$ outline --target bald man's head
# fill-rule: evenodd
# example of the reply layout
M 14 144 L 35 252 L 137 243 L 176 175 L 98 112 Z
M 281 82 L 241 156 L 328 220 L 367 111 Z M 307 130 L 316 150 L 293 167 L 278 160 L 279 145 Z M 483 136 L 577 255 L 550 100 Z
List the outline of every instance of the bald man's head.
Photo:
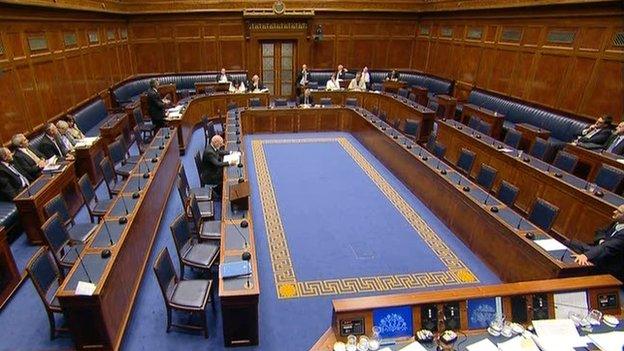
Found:
M 216 149 L 217 149 L 221 148 L 224 144 L 224 142 L 223 138 L 219 135 L 216 135 L 212 137 L 210 144 Z

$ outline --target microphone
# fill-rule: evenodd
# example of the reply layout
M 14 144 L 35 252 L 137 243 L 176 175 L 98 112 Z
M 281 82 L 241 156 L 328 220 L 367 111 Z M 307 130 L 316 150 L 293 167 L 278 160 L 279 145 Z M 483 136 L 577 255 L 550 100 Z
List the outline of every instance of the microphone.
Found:
M 436 165 L 436 169 L 439 170 L 439 166 L 441 161 L 440 160 L 439 158 L 438 161 Z
M 564 262 L 564 258 L 566 254 L 568 251 L 568 249 L 566 248 L 561 256 L 559 260 L 563 262 Z
M 115 244 L 113 240 L 109 229 L 107 223 L 105 219 L 104 224 L 104 226 L 106 230 L 109 240 L 110 245 L 113 246 Z
M 122 195 L 120 195 L 121 201 L 122 199 L 122 204 L 123 204 L 126 215 L 130 214 L 129 213 L 127 206 L 125 202 L 124 196 Z M 127 223 L 127 217 L 123 216 L 119 218 L 119 224 L 123 224 Z
M 249 252 L 245 251 L 241 256 L 242 260 L 247 262 L 250 266 L 251 269 L 251 265 L 249 262 L 251 258 L 251 254 Z M 249 275 L 248 273 L 246 276 L 246 280 L 245 287 L 246 289 L 250 289 L 252 286 L 250 282 L 249 278 L 251 274 L 251 271 Z
M 26 187 L 27 193 L 29 197 L 32 197 L 32 194 L 30 189 L 30 185 L 27 185 Z
M 230 219 L 231 224 L 234 226 L 237 232 L 244 241 L 244 247 L 245 249 L 249 248 L 249 243 L 248 245 L 247 239 L 242 233 L 234 222 L 234 221 Z M 243 226 L 243 222 L 247 222 L 243 220 L 241 223 L 242 228 L 247 226 Z M 244 255 L 245 253 L 249 254 L 250 253 L 246 251 L 242 254 Z
M 88 279 L 89 283 L 93 284 L 93 282 L 84 264 L 82 259 L 75 246 L 73 248 L 77 256 L 77 260 L 78 260 L 84 272 Z
M 490 193 L 488 193 L 486 199 L 485 197 L 484 205 L 487 205 L 487 202 L 490 196 Z
M 146 172 L 144 173 L 143 174 L 143 178 L 148 179 L 150 175 L 150 169 L 148 164 L 146 163 L 145 158 L 141 158 L 141 160 L 144 164 L 146 168 Z M 140 174 L 140 170 L 139 168 L 139 172 Z
M 515 228 L 519 230 L 523 220 L 523 217 L 520 217 L 520 219 L 517 225 L 518 226 Z
M 546 171 L 548 174 L 550 170 L 550 166 L 551 166 L 549 163 Z
M 133 192 L 132 197 L 134 199 L 136 199 L 140 197 L 139 191 L 140 193 L 141 189 L 141 178 L 137 177 L 134 178 L 136 179 L 137 191 L 135 192 Z
M 458 186 L 461 186 L 461 176 L 458 176 L 458 183 L 457 181 Z

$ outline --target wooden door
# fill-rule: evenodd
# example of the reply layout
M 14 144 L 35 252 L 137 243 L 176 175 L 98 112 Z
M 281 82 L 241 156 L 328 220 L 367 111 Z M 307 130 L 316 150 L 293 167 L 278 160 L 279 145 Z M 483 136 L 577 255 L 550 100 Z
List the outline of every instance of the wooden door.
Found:
M 294 88 L 294 61 L 296 46 L 294 41 L 262 41 L 260 47 L 261 53 L 261 62 L 262 82 L 273 96 L 289 98 L 293 96 Z

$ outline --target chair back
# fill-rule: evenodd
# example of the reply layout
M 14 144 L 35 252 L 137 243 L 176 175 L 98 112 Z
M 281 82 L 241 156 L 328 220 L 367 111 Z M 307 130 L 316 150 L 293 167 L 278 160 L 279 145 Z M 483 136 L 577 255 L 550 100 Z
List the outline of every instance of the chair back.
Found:
M 458 159 L 456 165 L 458 168 L 467 174 L 470 174 L 474 161 L 476 157 L 475 153 L 467 149 L 463 148 L 462 149 Z
M 475 130 L 478 130 L 481 120 L 478 118 L 473 116 L 471 117 L 470 118 L 468 124 L 469 127 Z
M 189 197 L 189 205 L 191 213 L 191 216 L 196 225 L 198 231 L 201 223 L 201 210 L 200 210 L 198 202 L 195 196 L 195 194 L 190 194 Z
M 547 232 L 550 230 L 558 214 L 559 210 L 557 207 L 544 200 L 540 198 L 537 198 L 533 205 L 531 210 L 529 214 L 528 220 L 542 229 Z
M 387 112 L 383 110 L 381 110 L 379 114 L 379 118 L 383 121 L 387 121 Z
M 404 88 L 399 88 L 397 94 L 398 95 L 402 97 L 407 98 L 409 93 L 409 90 Z
M 408 98 L 411 101 L 416 102 L 416 95 L 413 93 L 409 93 Z
M 97 196 L 89 180 L 87 175 L 85 174 L 78 180 L 78 184 L 85 203 L 89 206 L 93 200 L 98 201 Z
M 202 173 L 202 156 L 200 152 L 198 151 L 197 151 L 194 156 L 194 161 L 198 175 L 200 180 L 200 184 L 202 187 L 204 186 L 201 175 Z
M 446 146 L 442 144 L 437 141 L 434 142 L 433 152 L 436 157 L 440 159 L 443 159 L 445 155 L 446 151 Z
M 249 107 L 261 107 L 261 102 L 260 98 L 250 98 L 249 101 Z
M 376 91 L 383 91 L 383 84 L 381 83 L 372 83 L 371 88 L 371 90 Z
M 309 83 L 308 81 L 308 88 L 312 90 L 318 90 L 319 84 L 318 86 L 318 82 L 314 81 L 310 81 Z
M 182 182 L 185 189 L 187 189 L 187 193 L 190 187 L 189 185 L 188 178 L 187 178 L 183 164 L 180 164 L 179 168 L 178 169 L 178 176 L 179 178 Z
M 519 192 L 519 189 L 515 186 L 505 181 L 502 181 L 497 194 L 497 198 L 509 207 L 513 207 Z
M 122 143 L 121 139 L 117 139 L 117 140 L 107 146 L 109 154 L 110 157 L 112 162 L 116 165 L 124 161 L 125 160 L 126 152 Z
M 497 170 L 490 166 L 486 164 L 481 164 L 479 172 L 476 179 L 477 183 L 488 190 L 490 190 L 492 187 L 496 178 Z
M 349 107 L 357 107 L 358 105 L 358 103 L 357 98 L 347 98 L 345 101 L 345 105 Z
M 55 257 L 58 263 L 60 262 L 62 257 L 62 253 L 70 240 L 69 236 L 58 215 L 55 214 L 47 220 L 43 225 L 41 229 L 44 235 L 45 240 Z
M 178 281 L 178 278 L 169 253 L 167 248 L 165 247 L 158 255 L 153 267 L 154 272 L 156 276 L 161 292 L 166 303 L 168 304 L 174 288 Z
M 406 119 L 404 125 L 404 133 L 410 136 L 417 138 L 419 134 L 420 128 L 420 121 L 411 119 Z
M 134 138 L 137 144 L 137 148 L 140 154 L 142 154 L 145 148 L 145 144 L 143 138 L 139 129 L 138 128 L 134 128 L 133 131 Z
M 233 110 L 238 108 L 238 106 L 236 102 L 232 101 L 227 104 L 227 111 Z
M 554 166 L 564 171 L 569 173 L 573 173 L 576 166 L 578 162 L 578 157 L 569 153 L 565 151 L 559 151 L 557 154 L 553 163 L 553 167 Z
M 50 252 L 47 248 L 41 248 L 31 260 L 26 268 L 26 270 L 36 290 L 48 311 L 54 296 L 50 296 L 51 290 L 59 287 L 62 281 L 60 271 L 53 258 Z
M 217 134 L 216 133 L 213 121 L 206 118 L 206 122 L 204 123 L 203 124 L 204 132 L 207 137 L 207 142 L 209 143 L 213 136 Z
M 65 201 L 60 193 L 54 197 L 47 203 L 45 204 L 44 209 L 48 217 L 55 215 L 53 214 L 58 214 L 64 225 L 68 225 L 72 222 L 72 218 L 70 215 L 65 202 Z
M 548 159 L 551 152 L 552 147 L 548 141 L 542 138 L 535 138 L 535 140 L 532 147 L 531 146 L 530 155 L 544 161 Z
M 332 99 L 327 97 L 324 97 L 320 99 L 320 105 L 323 106 L 330 106 L 332 103 Z
M 606 164 L 602 164 L 593 182 L 598 186 L 609 191 L 613 192 L 617 192 L 621 187 L 624 180 L 624 172 L 616 168 Z
M 188 202 L 188 189 L 184 187 L 184 184 L 182 180 L 178 178 L 176 183 L 178 191 L 183 207 L 185 209 Z
M 140 107 L 136 107 L 138 108 L 133 109 L 133 115 L 136 125 L 139 126 L 143 125 L 144 121 L 143 122 L 143 117 L 142 112 Z
M 187 220 L 185 215 L 181 214 L 174 220 L 170 226 L 170 229 L 173 237 L 177 252 L 179 257 L 183 257 L 189 248 L 191 244 L 192 238 L 190 228 Z
M 379 110 L 377 106 L 374 106 L 370 111 L 373 115 L 378 116 L 379 116 Z
M 286 107 L 287 105 L 287 99 L 283 98 L 278 98 L 274 99 L 274 106 L 277 107 Z
M 480 121 L 479 125 L 477 129 L 480 132 L 486 135 L 491 135 L 492 131 L 492 124 L 489 123 L 485 121 Z
M 508 129 L 507 132 L 503 141 L 505 144 L 513 148 L 517 149 L 519 146 L 521 141 L 522 135 L 521 133 L 514 129 Z

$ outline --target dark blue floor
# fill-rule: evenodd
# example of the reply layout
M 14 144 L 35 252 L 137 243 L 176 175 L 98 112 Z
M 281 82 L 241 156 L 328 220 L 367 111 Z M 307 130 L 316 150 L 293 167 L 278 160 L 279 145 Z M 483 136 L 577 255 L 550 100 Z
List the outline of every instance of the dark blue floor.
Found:
M 260 346 L 239 348 L 243 350 L 307 350 L 331 324 L 331 300 L 337 296 L 312 297 L 293 299 L 277 299 L 267 245 L 264 239 L 262 218 L 255 187 L 254 192 L 254 219 L 261 291 L 259 307 L 260 323 Z M 175 249 L 168 226 L 181 211 L 181 205 L 177 192 L 173 191 L 170 196 L 127 330 L 122 349 L 127 350 L 224 350 L 219 307 L 215 315 L 209 310 L 210 330 L 210 339 L 195 334 L 173 331 L 167 334 L 165 330 L 165 310 L 163 300 L 151 268 L 156 255 L 163 247 L 167 247 L 176 261 Z M 73 344 L 70 337 L 62 337 L 50 342 L 48 324 L 43 306 L 30 281 L 26 282 L 0 314 L 0 350 L 44 350 L 71 349 Z M 436 233 L 444 233 L 444 239 L 463 261 L 467 263 L 483 283 L 492 283 L 498 281 L 424 206 L 368 153 L 367 160 L 376 166 L 392 185 L 419 213 Z M 361 273 L 354 269 L 325 267 L 321 250 L 331 246 L 327 244 L 313 248 L 316 252 L 306 253 L 306 247 L 293 247 L 297 274 L 311 278 L 324 277 L 333 270 L 335 274 L 351 275 Z M 199 184 L 192 157 L 197 150 L 204 149 L 203 133 L 199 129 L 193 136 L 186 155 L 182 159 L 192 187 Z M 387 234 L 396 235 L 393 241 L 401 239 L 411 242 L 410 247 L 416 250 L 416 242 L 404 233 L 405 225 L 394 219 L 391 230 L 383 226 L 376 228 Z M 22 268 L 34 250 L 21 237 L 12 248 Z M 306 206 L 301 203 L 284 216 L 286 221 L 309 218 Z M 378 245 L 361 246 L 361 253 L 371 249 L 380 263 L 390 256 L 380 248 L 388 244 L 380 241 Z M 363 192 L 353 191 L 351 201 L 376 201 L 378 195 L 373 192 Z M 380 267 L 370 265 L 363 274 L 390 272 L 394 269 L 407 270 L 411 267 L 392 266 Z M 332 164 L 349 174 L 348 185 L 351 178 L 358 178 L 352 168 L 343 160 Z M 383 213 L 376 210 L 365 216 L 391 215 L 387 205 L 382 205 Z M 280 178 L 289 177 L 287 167 L 276 166 Z M 298 161 L 296 167 L 313 167 L 306 164 L 305 159 L 297 160 L 290 158 L 288 162 Z M 330 194 L 313 194 L 314 201 L 319 203 Z M 299 184 L 295 178 L 293 184 L 279 183 L 277 187 L 284 188 Z M 438 268 L 440 263 L 428 257 L 425 261 Z M 343 186 L 340 196 L 347 195 L 349 186 Z M 285 229 L 296 228 L 296 224 L 288 222 Z M 101 186 L 98 190 L 101 197 L 105 195 L 105 189 Z M 427 255 L 428 249 L 421 249 L 418 255 Z M 85 213 L 80 213 L 80 221 L 86 221 Z M 417 266 L 410 269 L 427 270 L 427 267 Z M 358 181 L 365 186 L 366 179 L 360 177 Z M 362 202 L 361 210 L 371 210 Z M 290 196 L 288 190 L 278 196 Z M 365 154 L 362 146 L 357 146 L 358 150 Z M 336 226 L 337 221 L 334 217 L 331 226 Z M 256 181 L 251 170 L 252 184 Z M 280 201 L 292 201 L 282 197 Z M 319 160 L 308 160 L 314 164 Z M 391 260 L 396 264 L 401 260 Z M 300 235 L 313 235 L 308 232 Z M 342 295 L 348 297 L 357 295 Z

